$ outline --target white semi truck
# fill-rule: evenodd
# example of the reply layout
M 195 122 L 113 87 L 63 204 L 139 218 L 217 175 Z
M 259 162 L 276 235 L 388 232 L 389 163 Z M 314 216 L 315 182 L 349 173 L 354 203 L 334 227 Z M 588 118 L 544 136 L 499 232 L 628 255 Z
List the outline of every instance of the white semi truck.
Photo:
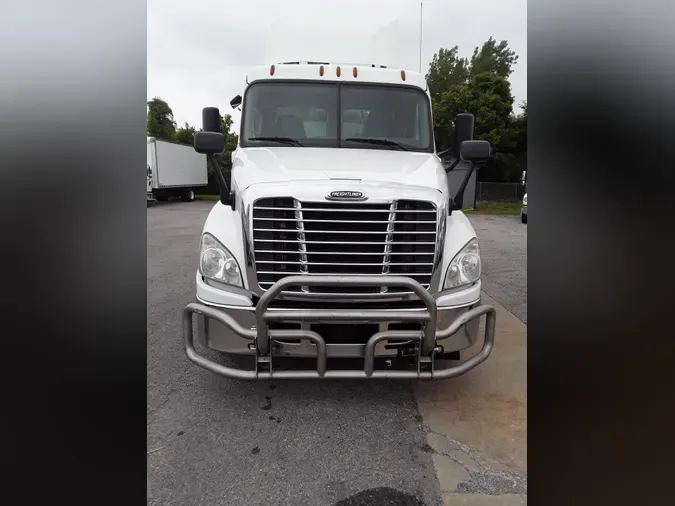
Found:
M 179 197 L 184 201 L 189 202 L 195 200 L 195 189 L 208 185 L 206 158 L 202 155 L 194 151 L 193 147 L 182 144 L 158 140 L 153 137 L 147 137 L 147 200 L 165 201 L 173 197 Z
M 245 379 L 324 378 L 384 378 L 439 379 L 459 376 L 486 360 L 492 349 L 496 322 L 494 308 L 481 303 L 481 258 L 476 232 L 462 210 L 462 195 L 475 165 L 489 160 L 490 143 L 473 139 L 473 115 L 463 114 L 456 117 L 453 146 L 457 161 L 469 161 L 471 167 L 459 188 L 449 188 L 446 170 L 435 152 L 431 102 L 424 77 L 419 73 L 369 64 L 360 65 L 319 62 L 295 62 L 257 67 L 248 74 L 245 94 L 234 98 L 230 105 L 243 108 L 238 146 L 232 154 L 231 177 L 217 173 L 221 194 L 206 220 L 201 236 L 196 281 L 196 300 L 183 310 L 183 337 L 187 357 L 196 364 L 224 377 Z M 203 130 L 195 135 L 194 150 L 212 158 L 225 150 L 225 140 L 219 129 L 219 109 L 206 107 L 202 112 Z M 229 356 L 250 357 L 225 364 L 207 358 L 195 349 L 194 319 L 199 343 Z M 479 320 L 485 315 L 484 338 L 479 352 L 461 362 L 459 354 L 479 341 Z

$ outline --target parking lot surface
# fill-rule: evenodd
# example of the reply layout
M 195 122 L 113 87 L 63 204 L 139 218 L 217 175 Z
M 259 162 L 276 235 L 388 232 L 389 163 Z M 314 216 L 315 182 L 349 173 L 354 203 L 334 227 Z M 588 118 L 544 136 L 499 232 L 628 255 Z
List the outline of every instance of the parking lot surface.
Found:
M 519 216 L 510 216 L 470 214 L 469 218 L 475 229 L 480 242 L 483 274 L 482 278 L 484 291 L 491 296 L 522 321 L 527 324 L 527 224 L 521 224 Z
M 194 281 L 200 231 L 213 203 L 199 201 L 191 203 L 165 203 L 148 206 L 148 347 L 147 384 L 148 504 L 175 505 L 251 504 L 336 505 L 420 504 L 428 506 L 447 503 L 438 479 L 438 453 L 429 447 L 429 427 L 420 417 L 420 406 L 433 422 L 439 400 L 451 401 L 457 394 L 444 394 L 443 386 L 453 381 L 439 383 L 421 397 L 409 382 L 343 381 L 252 383 L 222 379 L 190 363 L 184 354 L 181 341 L 180 310 L 194 299 Z M 486 291 L 506 307 L 506 282 L 498 277 L 505 274 L 505 266 L 492 268 L 492 248 L 501 249 L 500 241 L 492 242 L 491 237 L 500 226 L 490 217 L 470 217 L 483 243 Z M 460 486 L 458 490 L 469 494 L 486 492 Z M 477 451 L 490 452 L 498 446 L 483 445 Z M 481 403 L 480 416 L 486 416 L 487 407 Z M 471 388 L 481 388 L 483 380 L 472 383 Z M 507 488 L 496 493 L 521 492 Z M 435 422 L 438 430 L 444 430 L 443 422 Z M 464 444 L 472 445 L 470 433 Z

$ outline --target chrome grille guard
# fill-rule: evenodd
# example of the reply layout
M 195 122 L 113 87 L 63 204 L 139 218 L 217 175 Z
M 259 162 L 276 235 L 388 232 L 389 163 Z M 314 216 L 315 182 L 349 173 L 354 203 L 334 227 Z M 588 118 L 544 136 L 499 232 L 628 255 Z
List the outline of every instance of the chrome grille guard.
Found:
M 445 379 L 462 375 L 486 360 L 492 351 L 497 313 L 491 305 L 481 305 L 463 313 L 446 329 L 436 331 L 436 301 L 420 283 L 411 278 L 386 275 L 363 276 L 357 279 L 347 276 L 298 275 L 281 278 L 263 294 L 256 307 L 256 326 L 255 330 L 242 328 L 231 316 L 220 310 L 198 303 L 191 303 L 182 311 L 184 345 L 187 356 L 194 363 L 214 373 L 230 378 L 251 380 L 331 378 L 335 379 L 378 378 L 403 379 Z M 313 309 L 278 312 L 269 309 L 270 304 L 288 287 L 318 286 L 343 287 L 366 286 L 395 286 L 409 289 L 418 295 L 427 310 L 418 312 L 338 309 L 317 310 Z M 286 320 L 307 322 L 324 321 L 417 321 L 425 323 L 424 330 L 389 330 L 376 333 L 369 338 L 365 347 L 363 370 L 327 370 L 326 342 L 317 332 L 309 330 L 291 330 L 269 329 L 268 322 Z M 192 320 L 195 313 L 220 322 L 242 338 L 251 341 L 256 353 L 255 370 L 239 369 L 222 365 L 202 357 L 195 351 Z M 435 370 L 436 341 L 450 337 L 470 321 L 486 314 L 484 342 L 480 352 L 468 360 L 456 366 Z M 316 346 L 317 354 L 316 370 L 306 370 L 274 371 L 270 343 L 274 339 L 296 339 L 310 341 Z M 416 343 L 416 370 L 375 370 L 375 347 L 380 341 L 399 342 L 412 341 Z

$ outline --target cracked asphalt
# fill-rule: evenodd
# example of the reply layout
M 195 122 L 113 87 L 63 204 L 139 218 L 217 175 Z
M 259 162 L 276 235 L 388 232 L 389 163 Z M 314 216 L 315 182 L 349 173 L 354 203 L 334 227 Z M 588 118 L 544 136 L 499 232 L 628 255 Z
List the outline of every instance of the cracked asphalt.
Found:
M 329 506 L 422 505 L 441 505 L 440 488 L 430 453 L 424 451 L 426 432 L 409 382 L 308 382 L 251 383 L 222 379 L 188 362 L 181 344 L 180 312 L 194 297 L 194 281 L 201 227 L 213 203 L 199 201 L 191 203 L 160 203 L 148 207 L 147 250 L 148 254 L 147 419 L 147 502 L 153 505 L 325 505 Z M 485 290 L 510 309 L 508 298 L 526 321 L 525 294 L 512 296 L 505 292 L 508 284 L 498 276 L 509 276 L 526 289 L 526 278 L 504 268 L 499 240 L 491 241 L 491 234 L 511 235 L 500 223 L 505 217 L 475 215 L 470 218 L 484 244 Z M 511 238 L 517 252 L 524 240 Z M 204 353 L 217 359 L 217 354 Z

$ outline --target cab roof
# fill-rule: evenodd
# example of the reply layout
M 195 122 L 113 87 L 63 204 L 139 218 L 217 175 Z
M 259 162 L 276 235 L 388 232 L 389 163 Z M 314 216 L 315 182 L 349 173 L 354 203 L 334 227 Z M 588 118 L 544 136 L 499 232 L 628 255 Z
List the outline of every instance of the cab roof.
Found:
M 354 82 L 407 85 L 416 87 L 426 91 L 427 87 L 425 78 L 418 72 L 397 68 L 388 68 L 384 66 L 375 64 L 362 64 L 315 62 L 286 62 L 274 64 L 258 66 L 250 70 L 247 75 L 247 85 L 256 81 L 273 79 L 286 80 L 311 80 L 331 82 Z

